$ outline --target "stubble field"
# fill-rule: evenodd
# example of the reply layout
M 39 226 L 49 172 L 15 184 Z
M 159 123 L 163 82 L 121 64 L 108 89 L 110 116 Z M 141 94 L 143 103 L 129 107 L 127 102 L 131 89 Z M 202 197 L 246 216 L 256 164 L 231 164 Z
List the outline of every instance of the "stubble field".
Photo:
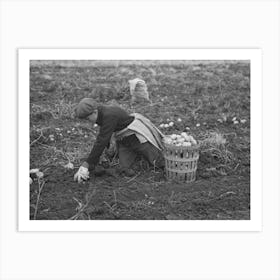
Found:
M 44 177 L 40 179 L 33 175 L 33 182 L 30 186 L 30 219 L 101 219 L 105 220 L 112 219 L 162 220 L 166 219 L 213 220 L 250 220 L 250 63 L 245 61 L 201 62 L 145 62 L 139 63 L 118 61 L 105 64 L 100 62 L 77 63 L 49 62 L 31 62 L 30 71 L 30 169 L 38 168 L 44 173 Z M 117 104 L 130 112 L 138 112 L 149 118 L 156 125 L 174 123 L 173 127 L 161 128 L 164 134 L 187 132 L 200 142 L 200 156 L 198 164 L 197 177 L 195 182 L 187 184 L 170 181 L 159 171 L 149 166 L 141 159 L 134 165 L 136 176 L 130 178 L 117 175 L 114 171 L 118 164 L 118 159 L 112 148 L 105 151 L 96 173 L 91 173 L 89 181 L 79 184 L 73 180 L 73 176 L 90 151 L 99 130 L 88 123 L 74 118 L 73 109 L 82 97 L 92 97 L 102 103 Z M 138 104 L 132 106 L 129 92 L 127 88 L 128 81 L 137 77 L 144 79 L 147 85 L 152 104 Z M 74 169 L 67 168 L 70 162 L 74 165 Z

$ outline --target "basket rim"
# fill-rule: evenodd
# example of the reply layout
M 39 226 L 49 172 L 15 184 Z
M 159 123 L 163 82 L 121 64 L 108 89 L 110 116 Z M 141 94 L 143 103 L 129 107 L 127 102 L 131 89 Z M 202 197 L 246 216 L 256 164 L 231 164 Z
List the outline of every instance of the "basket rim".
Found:
M 200 150 L 198 149 L 202 146 L 198 143 L 197 145 L 193 145 L 188 147 L 182 146 L 177 146 L 170 144 L 168 144 L 163 142 L 163 146 L 166 148 L 174 150 Z

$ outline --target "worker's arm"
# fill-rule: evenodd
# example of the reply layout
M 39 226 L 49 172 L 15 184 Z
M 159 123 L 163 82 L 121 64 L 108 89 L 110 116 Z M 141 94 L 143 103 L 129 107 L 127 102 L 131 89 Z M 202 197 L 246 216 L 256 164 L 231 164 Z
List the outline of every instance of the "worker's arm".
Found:
M 117 118 L 113 116 L 108 116 L 104 118 L 103 123 L 100 128 L 100 130 L 96 140 L 90 153 L 86 161 L 85 166 L 87 162 L 88 166 L 94 166 L 98 164 L 99 160 L 99 159 L 105 148 L 110 142 L 111 137 L 116 127 L 117 123 Z

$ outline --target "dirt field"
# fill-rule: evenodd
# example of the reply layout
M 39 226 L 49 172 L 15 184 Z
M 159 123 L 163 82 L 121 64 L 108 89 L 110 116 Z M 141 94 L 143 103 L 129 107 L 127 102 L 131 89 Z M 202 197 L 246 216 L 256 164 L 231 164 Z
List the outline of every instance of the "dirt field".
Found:
M 43 179 L 37 180 L 33 174 L 34 181 L 30 186 L 30 219 L 143 219 L 238 220 L 250 220 L 250 65 L 246 62 L 229 62 L 186 63 L 179 61 L 171 64 L 157 63 L 125 63 L 115 62 L 111 64 L 94 63 L 81 65 L 57 63 L 32 63 L 30 69 L 30 169 L 39 168 L 44 174 Z M 83 184 L 74 183 L 73 176 L 92 148 L 98 130 L 85 121 L 78 120 L 73 117 L 73 109 L 82 97 L 93 97 L 103 103 L 114 102 L 131 112 L 142 113 L 158 126 L 173 121 L 174 127 L 160 129 L 163 133 L 168 134 L 186 131 L 201 143 L 196 182 L 188 184 L 169 181 L 161 172 L 148 166 L 141 158 L 134 167 L 137 175 L 131 178 L 117 176 L 114 171 L 119 159 L 114 156 L 111 149 L 104 152 L 97 174 L 91 174 L 91 179 Z M 126 86 L 129 80 L 137 77 L 145 79 L 151 98 L 152 104 L 131 106 L 131 98 Z M 74 164 L 74 169 L 64 168 L 70 162 Z

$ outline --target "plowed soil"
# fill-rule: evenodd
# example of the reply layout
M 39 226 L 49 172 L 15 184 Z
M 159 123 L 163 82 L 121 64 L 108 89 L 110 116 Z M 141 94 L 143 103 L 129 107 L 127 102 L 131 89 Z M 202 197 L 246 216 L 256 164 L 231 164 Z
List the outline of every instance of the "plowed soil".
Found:
M 113 219 L 162 220 L 166 219 L 211 220 L 250 220 L 250 64 L 245 62 L 227 62 L 189 63 L 183 62 L 173 63 L 145 62 L 141 64 L 125 63 L 115 63 L 109 64 L 91 62 L 78 66 L 74 62 L 69 65 L 57 62 L 47 63 L 32 63 L 30 69 L 30 169 L 39 168 L 44 174 L 44 178 L 40 181 L 33 175 L 33 182 L 30 186 L 30 219 L 52 220 L 73 219 L 109 220 Z M 192 135 L 201 143 L 210 143 L 210 138 L 214 141 L 211 146 L 204 145 L 200 152 L 196 181 L 188 184 L 169 180 L 162 171 L 149 166 L 140 158 L 134 166 L 137 175 L 133 177 L 120 176 L 116 172 L 118 162 L 113 143 L 101 158 L 100 165 L 95 173 L 91 172 L 89 181 L 79 184 L 73 180 L 73 176 L 90 151 L 99 129 L 87 122 L 75 119 L 73 115 L 73 108 L 82 97 L 92 97 L 102 103 L 115 103 L 131 112 L 142 113 L 158 126 L 164 123 L 174 122 L 174 126 L 161 129 L 164 134 L 178 133 L 185 131 Z M 152 104 L 131 104 L 131 98 L 127 86 L 128 80 L 138 77 L 146 81 Z M 64 166 L 70 162 L 74 164 L 74 169 L 68 169 Z M 224 139 L 223 144 L 219 143 L 218 139 Z M 43 187 L 39 193 L 39 187 L 43 182 Z

